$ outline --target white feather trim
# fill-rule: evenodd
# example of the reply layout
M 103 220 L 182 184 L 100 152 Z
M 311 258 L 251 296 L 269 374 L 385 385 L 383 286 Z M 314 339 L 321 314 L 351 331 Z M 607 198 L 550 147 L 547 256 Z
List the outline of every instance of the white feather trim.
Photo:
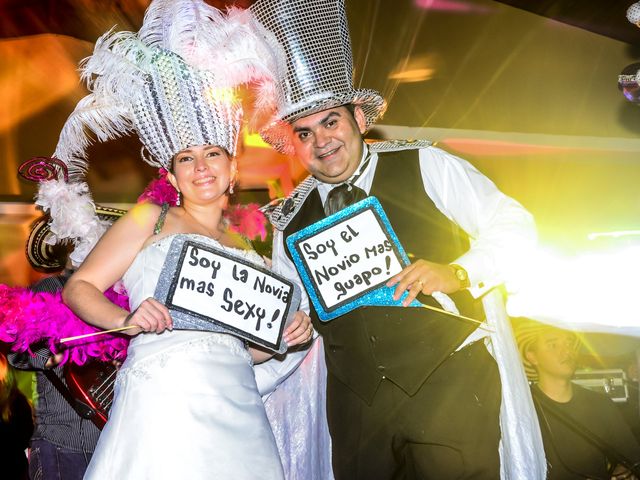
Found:
M 73 241 L 75 248 L 71 256 L 73 264 L 77 267 L 82 262 L 109 226 L 108 222 L 100 220 L 95 211 L 95 207 L 90 195 L 88 186 L 85 182 L 69 183 L 59 180 L 52 180 L 40 183 L 35 203 L 50 215 L 51 219 L 49 227 L 52 234 L 48 242 L 54 244 L 66 240 Z

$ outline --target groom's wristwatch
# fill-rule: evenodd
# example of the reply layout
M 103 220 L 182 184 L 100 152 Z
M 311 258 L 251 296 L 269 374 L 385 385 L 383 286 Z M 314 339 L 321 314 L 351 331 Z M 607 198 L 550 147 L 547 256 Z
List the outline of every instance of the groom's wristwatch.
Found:
M 470 287 L 470 282 L 467 271 L 459 265 L 455 264 L 450 264 L 450 266 L 453 270 L 456 277 L 460 283 L 460 290 L 465 289 Z

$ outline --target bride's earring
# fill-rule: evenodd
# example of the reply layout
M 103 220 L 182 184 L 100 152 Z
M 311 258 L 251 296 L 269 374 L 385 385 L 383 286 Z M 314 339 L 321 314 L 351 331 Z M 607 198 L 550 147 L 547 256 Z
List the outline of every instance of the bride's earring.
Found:
M 229 195 L 233 195 L 234 193 L 234 188 L 237 176 L 237 166 L 233 165 L 232 164 L 231 170 L 231 174 L 230 178 L 228 191 Z
M 177 195 L 176 206 L 180 206 L 181 202 L 181 193 L 178 189 L 177 191 Z

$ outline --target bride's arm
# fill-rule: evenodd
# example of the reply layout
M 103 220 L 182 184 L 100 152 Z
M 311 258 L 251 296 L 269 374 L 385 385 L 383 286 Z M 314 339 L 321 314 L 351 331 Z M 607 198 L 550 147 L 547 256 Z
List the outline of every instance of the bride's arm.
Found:
M 283 338 L 289 348 L 308 343 L 313 337 L 313 329 L 310 318 L 304 311 L 297 311 L 291 323 L 283 332 Z M 274 355 L 274 353 L 254 347 L 250 347 L 249 350 L 252 356 L 254 363 L 258 364 L 268 360 Z
M 109 228 L 80 267 L 67 282 L 63 291 L 63 299 L 70 309 L 86 322 L 103 329 L 112 329 L 132 324 L 141 326 L 140 330 L 157 331 L 158 327 L 163 326 L 162 330 L 171 324 L 171 320 L 167 308 L 152 299 L 148 299 L 131 315 L 125 310 L 115 305 L 103 296 L 103 292 L 121 278 L 152 233 L 161 208 L 156 205 L 148 204 L 141 204 L 136 206 Z M 131 329 L 130 334 L 139 333 L 140 329 Z

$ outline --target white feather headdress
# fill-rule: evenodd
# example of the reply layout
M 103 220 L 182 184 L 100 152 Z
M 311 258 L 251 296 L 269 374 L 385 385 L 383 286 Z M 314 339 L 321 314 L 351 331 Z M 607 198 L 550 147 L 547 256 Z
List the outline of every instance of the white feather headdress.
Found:
M 85 151 L 94 141 L 103 142 L 136 132 L 151 156 L 142 158 L 153 166 L 168 168 L 174 153 L 194 145 L 215 144 L 234 154 L 242 120 L 242 110 L 234 90 L 239 84 L 253 82 L 264 92 L 259 96 L 268 98 L 274 89 L 272 75 L 279 60 L 275 56 L 273 47 L 264 45 L 264 33 L 249 12 L 237 9 L 224 13 L 199 0 L 154 0 L 145 13 L 143 25 L 138 33 L 109 31 L 96 41 L 94 54 L 81 63 L 81 78 L 86 82 L 91 93 L 79 102 L 62 129 L 54 155 L 67 165 L 69 184 L 59 179 L 41 183 L 36 201 L 45 211 L 51 210 L 53 239 L 70 239 L 77 244 L 71 258 L 75 265 L 81 263 L 108 225 L 97 217 L 84 177 L 88 164 Z M 60 194 L 62 188 L 68 190 L 64 195 Z

